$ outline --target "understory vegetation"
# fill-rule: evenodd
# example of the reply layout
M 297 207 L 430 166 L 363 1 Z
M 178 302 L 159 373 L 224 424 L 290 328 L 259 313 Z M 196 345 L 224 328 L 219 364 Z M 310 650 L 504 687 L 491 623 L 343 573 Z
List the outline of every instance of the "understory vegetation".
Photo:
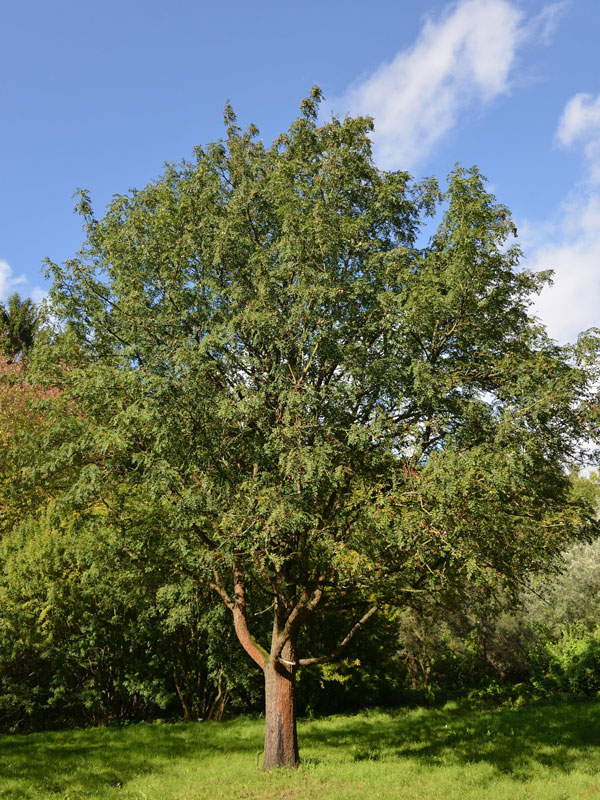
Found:
M 20 527 L 0 543 L 0 724 L 4 732 L 77 725 L 102 725 L 159 718 L 220 720 L 226 714 L 261 711 L 263 687 L 259 676 L 239 649 L 225 617 L 226 609 L 211 603 L 210 592 L 186 577 L 173 575 L 166 562 L 125 553 L 116 532 L 99 528 L 90 536 L 81 535 L 75 522 L 65 527 L 49 514 L 41 522 Z M 391 707 L 407 701 L 431 703 L 450 697 L 464 697 L 481 704 L 518 704 L 560 694 L 596 698 L 600 692 L 600 541 L 575 545 L 565 552 L 561 573 L 530 578 L 531 588 L 522 592 L 519 609 L 506 610 L 503 598 L 474 592 L 469 605 L 451 607 L 425 603 L 401 610 L 382 610 L 375 625 L 364 630 L 338 662 L 302 668 L 298 681 L 299 712 L 305 716 L 337 713 L 375 706 Z M 312 648 L 347 624 L 338 616 L 323 616 L 312 632 Z M 594 478 L 575 481 L 587 491 L 597 491 Z

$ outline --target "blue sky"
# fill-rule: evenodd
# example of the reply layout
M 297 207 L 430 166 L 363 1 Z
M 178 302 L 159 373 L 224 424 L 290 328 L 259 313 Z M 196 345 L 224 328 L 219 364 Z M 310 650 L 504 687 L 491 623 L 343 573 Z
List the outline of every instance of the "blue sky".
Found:
M 165 161 L 190 157 L 194 146 L 212 141 L 222 135 L 222 108 L 230 98 L 242 125 L 254 121 L 269 141 L 297 115 L 299 101 L 316 83 L 325 91 L 327 111 L 373 114 L 375 121 L 375 158 L 380 167 L 408 169 L 417 177 L 434 174 L 443 178 L 456 163 L 477 164 L 488 177 L 498 199 L 512 208 L 530 268 L 555 268 L 555 286 L 543 293 L 536 310 L 561 342 L 600 322 L 600 8 L 599 0 L 461 0 L 457 2 L 372 0 L 367 4 L 336 0 L 215 4 L 188 0 L 85 3 L 56 0 L 52 2 L 3 3 L 0 15 L 0 300 L 13 291 L 39 298 L 47 288 L 40 269 L 44 256 L 59 262 L 73 255 L 82 242 L 81 223 L 72 212 L 75 187 L 89 188 L 98 214 L 113 195 L 157 178 Z

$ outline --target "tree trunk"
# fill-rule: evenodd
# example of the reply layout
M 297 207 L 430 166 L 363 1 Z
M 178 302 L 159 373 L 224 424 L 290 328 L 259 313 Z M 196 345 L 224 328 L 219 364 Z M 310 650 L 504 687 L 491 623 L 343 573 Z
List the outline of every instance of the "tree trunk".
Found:
M 264 667 L 265 681 L 265 736 L 263 770 L 268 770 L 277 767 L 296 768 L 299 764 L 299 759 L 296 722 L 295 649 L 292 642 L 288 641 L 282 650 L 281 657 L 286 664 L 271 661 Z

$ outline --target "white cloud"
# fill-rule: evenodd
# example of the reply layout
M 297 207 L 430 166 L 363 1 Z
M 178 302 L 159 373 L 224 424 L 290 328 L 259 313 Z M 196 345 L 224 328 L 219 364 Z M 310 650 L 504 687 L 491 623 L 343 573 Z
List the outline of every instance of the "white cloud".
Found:
M 29 293 L 29 296 L 34 303 L 38 305 L 44 302 L 48 297 L 48 291 L 45 290 L 38 286 L 34 286 Z
M 7 261 L 0 259 L 0 300 L 6 300 L 7 296 L 18 289 L 16 288 L 27 282 L 25 276 L 21 276 L 15 277 L 11 268 Z
M 6 300 L 11 293 L 18 292 L 23 297 L 30 297 L 35 303 L 39 303 L 43 301 L 47 295 L 47 292 L 37 286 L 27 288 L 28 281 L 25 275 L 15 276 L 10 265 L 6 260 L 0 259 L 0 302 Z
M 598 194 L 575 191 L 563 205 L 554 223 L 539 226 L 536 237 L 538 241 L 528 258 L 528 263 L 533 269 L 550 268 L 554 270 L 553 285 L 543 290 L 535 305 L 535 311 L 546 325 L 550 336 L 562 343 L 574 340 L 579 332 L 591 327 L 600 327 L 600 198 Z
M 591 95 L 579 93 L 568 101 L 559 122 L 556 134 L 556 141 L 565 146 L 580 145 L 586 162 L 585 177 L 570 193 L 562 205 L 555 219 L 543 224 L 526 226 L 526 235 L 531 238 L 528 262 L 535 268 L 552 268 L 555 272 L 553 286 L 545 289 L 536 304 L 536 311 L 547 326 L 551 336 L 561 342 L 574 340 L 579 332 L 590 327 L 600 327 L 600 192 L 598 188 L 600 181 L 600 94 L 595 100 Z
M 544 7 L 539 14 L 532 18 L 526 27 L 525 36 L 528 38 L 536 39 L 545 44 L 549 43 L 557 27 L 559 19 L 568 6 L 569 0 L 560 0 Z
M 556 135 L 558 143 L 568 147 L 578 143 L 582 143 L 589 167 L 588 180 L 600 183 L 600 94 L 594 99 L 592 95 L 584 93 L 578 93 L 568 101 L 561 117 Z
M 557 138 L 559 142 L 567 146 L 572 145 L 576 140 L 589 135 L 594 136 L 600 134 L 600 94 L 595 100 L 590 94 L 578 93 L 567 103 L 560 120 L 557 132 Z
M 331 106 L 336 113 L 369 114 L 375 118 L 375 158 L 382 168 L 412 168 L 426 157 L 436 144 L 457 122 L 459 113 L 474 102 L 486 103 L 509 90 L 519 47 L 533 38 L 542 41 L 548 38 L 563 4 L 553 3 L 545 7 L 538 16 L 527 21 L 517 5 L 509 0 L 462 0 L 450 7 L 439 21 L 427 19 L 414 45 L 397 53 L 394 59 L 352 86 L 343 97 L 332 101 Z

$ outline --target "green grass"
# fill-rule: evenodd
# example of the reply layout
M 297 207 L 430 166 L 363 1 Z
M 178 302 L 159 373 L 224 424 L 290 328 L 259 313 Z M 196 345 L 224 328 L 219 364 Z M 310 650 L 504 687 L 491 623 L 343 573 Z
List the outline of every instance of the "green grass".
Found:
M 294 800 L 350 798 L 392 798 L 396 800 L 522 800 L 551 800 L 567 798 L 600 798 L 600 704 L 564 704 L 494 711 L 415 709 L 391 713 L 373 712 L 301 722 L 299 728 L 302 768 L 263 774 L 257 768 L 261 754 L 263 722 L 244 718 L 218 723 L 143 724 L 120 727 L 0 737 L 0 799 L 29 800 L 91 798 L 126 798 L 130 800 L 169 800 L 279 798 Z

